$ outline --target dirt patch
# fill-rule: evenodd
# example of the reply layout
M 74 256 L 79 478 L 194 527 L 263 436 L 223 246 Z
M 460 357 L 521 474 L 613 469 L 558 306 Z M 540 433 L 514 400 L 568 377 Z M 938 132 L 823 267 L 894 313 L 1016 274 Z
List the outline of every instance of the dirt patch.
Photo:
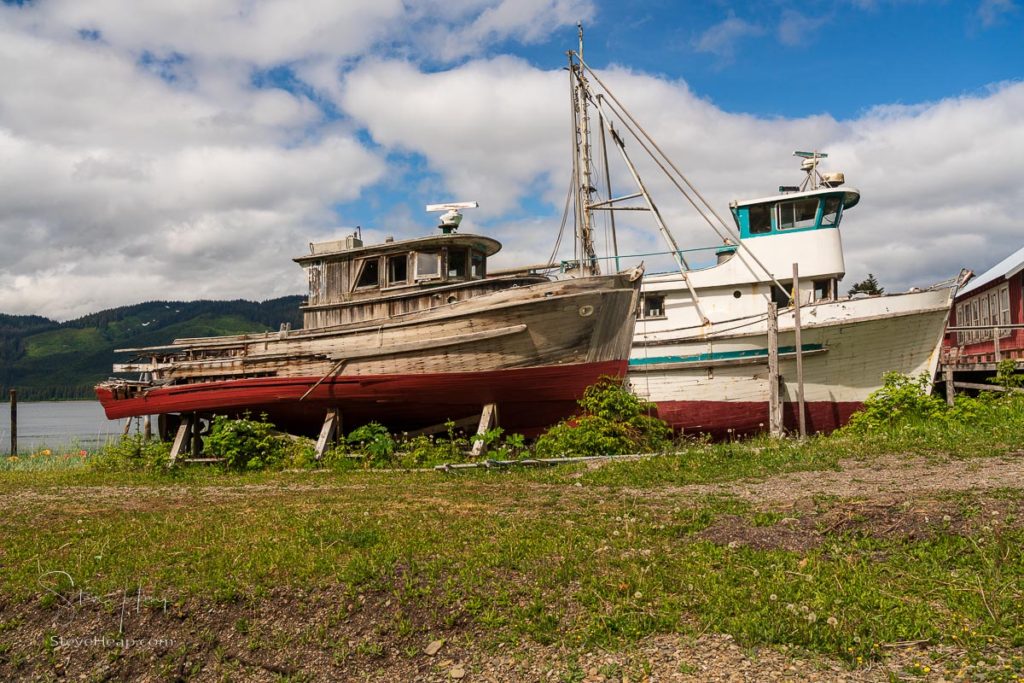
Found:
M 897 500 L 892 498 L 835 502 L 816 506 L 807 504 L 783 508 L 795 516 L 784 517 L 772 525 L 753 525 L 750 520 L 738 515 L 721 515 L 710 526 L 695 534 L 696 538 L 731 547 L 747 547 L 760 550 L 776 549 L 803 552 L 821 546 L 830 535 L 850 534 L 880 539 L 913 541 L 931 538 L 940 532 L 967 536 L 985 532 L 1020 528 L 1024 522 L 1024 501 L 1017 499 L 993 498 L 980 494 L 965 500 L 957 501 L 938 498 Z
M 346 595 L 341 589 L 314 592 L 278 591 L 254 603 L 214 603 L 195 600 L 166 605 L 133 595 L 109 596 L 104 604 L 86 599 L 45 605 L 39 599 L 16 605 L 0 604 L 5 647 L 0 653 L 0 677 L 4 680 L 67 680 L 200 681 L 229 680 L 276 681 L 285 676 L 314 681 L 362 680 L 369 681 L 548 681 L 571 680 L 592 683 L 614 681 L 880 681 L 904 672 L 911 663 L 950 655 L 941 649 L 914 644 L 896 649 L 884 662 L 867 662 L 852 668 L 849 663 L 782 647 L 741 647 L 728 635 L 706 634 L 696 637 L 669 634 L 647 637 L 619 651 L 574 650 L 529 642 L 507 647 L 485 647 L 486 636 L 456 624 L 442 627 L 435 614 L 406 615 L 415 623 L 411 632 L 404 634 L 394 625 L 401 609 L 393 597 L 383 594 Z M 435 655 L 423 651 L 433 641 L 442 641 Z M 934 676 L 915 676 L 916 680 L 941 678 L 937 670 Z M 993 653 L 998 660 L 1016 653 Z
M 1024 478 L 1024 453 L 1020 452 L 997 458 L 957 459 L 924 458 L 893 455 L 864 460 L 840 460 L 839 470 L 797 472 L 775 475 L 764 478 L 708 484 L 661 487 L 654 489 L 627 488 L 622 491 L 637 496 L 659 496 L 685 498 L 697 496 L 731 496 L 758 504 L 790 504 L 803 499 L 821 497 L 856 498 L 899 498 L 911 495 L 917 496 L 947 492 L 1016 488 Z

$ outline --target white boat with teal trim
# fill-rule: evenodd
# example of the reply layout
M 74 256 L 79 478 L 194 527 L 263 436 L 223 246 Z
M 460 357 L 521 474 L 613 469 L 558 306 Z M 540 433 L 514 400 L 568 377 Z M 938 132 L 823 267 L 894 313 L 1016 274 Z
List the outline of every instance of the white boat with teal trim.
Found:
M 823 172 L 819 167 L 826 153 L 797 151 L 805 176 L 800 186 L 782 187 L 773 195 L 731 203 L 732 220 L 727 222 L 711 206 L 583 60 L 582 49 L 569 55 L 576 123 L 575 194 L 577 233 L 591 229 L 595 209 L 610 212 L 613 242 L 617 210 L 645 210 L 651 213 L 677 267 L 672 272 L 646 276 L 627 377 L 636 393 L 657 404 L 659 416 L 680 430 L 720 434 L 769 428 L 768 311 L 770 301 L 778 304 L 779 345 L 785 425 L 796 425 L 794 308 L 800 306 L 807 430 L 826 431 L 842 425 L 882 383 L 884 373 L 894 371 L 911 375 L 934 373 L 957 279 L 901 294 L 841 297 L 838 284 L 845 274 L 840 225 L 845 214 L 861 200 L 859 191 L 845 186 L 844 174 Z M 718 262 L 703 268 L 690 267 L 690 250 L 681 250 L 628 154 L 624 140 L 631 137 L 631 149 L 641 147 L 722 240 L 713 250 Z M 593 178 L 589 109 L 593 108 L 601 131 L 600 146 L 607 170 L 607 147 L 618 150 L 639 190 L 619 198 Z M 580 253 L 579 264 L 595 261 L 593 254 Z M 793 265 L 798 264 L 799 287 L 793 288 Z

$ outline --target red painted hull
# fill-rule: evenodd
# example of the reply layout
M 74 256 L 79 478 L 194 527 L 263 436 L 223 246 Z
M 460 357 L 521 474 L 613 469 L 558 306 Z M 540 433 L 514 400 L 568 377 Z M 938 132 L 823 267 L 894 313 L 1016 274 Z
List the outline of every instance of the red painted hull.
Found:
M 149 390 L 144 396 L 118 399 L 108 388 L 100 386 L 95 390 L 109 420 L 142 415 L 192 412 L 237 415 L 247 411 L 253 414 L 266 413 L 277 426 L 298 433 L 316 434 L 329 408 L 340 408 L 346 430 L 371 421 L 381 422 L 393 430 L 410 430 L 478 414 L 484 404 L 497 403 L 500 425 L 507 431 L 532 435 L 574 413 L 584 389 L 603 375 L 624 376 L 627 364 L 626 360 L 480 372 L 391 375 L 339 376 L 320 383 L 305 399 L 301 399 L 320 377 L 268 377 L 179 385 Z
M 658 416 L 670 424 L 675 430 L 687 433 L 707 433 L 717 438 L 768 431 L 769 418 L 767 402 L 691 401 L 664 401 L 657 404 Z M 832 431 L 846 424 L 852 414 L 864 405 L 860 402 L 807 402 L 806 407 L 806 423 L 808 433 Z M 796 431 L 798 427 L 797 404 L 786 403 L 783 410 L 784 425 L 786 429 Z

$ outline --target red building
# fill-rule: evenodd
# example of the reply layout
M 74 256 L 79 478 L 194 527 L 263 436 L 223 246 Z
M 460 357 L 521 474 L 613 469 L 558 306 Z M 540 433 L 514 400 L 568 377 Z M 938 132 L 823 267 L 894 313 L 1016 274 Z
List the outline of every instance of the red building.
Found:
M 956 296 L 949 322 L 950 327 L 1016 325 L 1024 324 L 1024 249 L 1023 247 L 987 271 L 971 280 Z M 983 370 L 985 365 L 1009 358 L 1024 361 L 1024 329 L 948 331 L 945 338 L 944 363 L 958 368 Z

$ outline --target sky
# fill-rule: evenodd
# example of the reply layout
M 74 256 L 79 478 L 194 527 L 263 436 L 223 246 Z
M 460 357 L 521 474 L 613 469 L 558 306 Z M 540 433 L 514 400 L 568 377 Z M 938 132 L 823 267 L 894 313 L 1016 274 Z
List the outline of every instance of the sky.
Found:
M 494 236 L 505 244 L 491 267 L 543 262 L 551 252 L 562 216 L 571 161 L 565 51 L 576 47 L 576 23 L 586 26 L 585 58 L 721 214 L 731 199 L 763 196 L 801 179 L 794 149 L 826 150 L 829 170 L 841 170 L 863 198 L 842 222 L 848 286 L 873 272 L 888 292 L 937 282 L 966 267 L 981 272 L 1024 244 L 1020 220 L 1024 142 L 1024 8 L 1022 0 L 766 0 L 755 2 L 656 0 L 91 0 L 0 0 L 0 312 L 69 319 L 111 307 L 158 299 L 267 298 L 304 292 L 304 273 L 290 259 L 308 252 L 308 243 L 362 229 L 366 241 L 419 236 L 435 229 L 424 204 L 476 200 L 481 207 L 467 211 L 461 231 Z M 705 247 L 720 241 L 649 169 L 641 169 L 682 247 Z M 637 214 L 619 224 L 619 250 L 625 254 L 664 250 L 650 216 Z M 627 188 L 625 172 L 612 170 L 615 187 Z

